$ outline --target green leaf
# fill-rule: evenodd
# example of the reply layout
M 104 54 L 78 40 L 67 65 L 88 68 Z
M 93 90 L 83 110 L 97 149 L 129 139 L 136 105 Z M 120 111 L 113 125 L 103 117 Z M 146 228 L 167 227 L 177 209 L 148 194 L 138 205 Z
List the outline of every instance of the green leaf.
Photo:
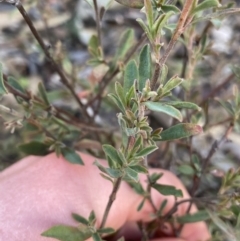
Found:
M 175 13 L 176 14 L 180 13 L 180 9 L 173 5 L 162 5 L 161 8 L 163 11 L 164 12 L 166 13 L 171 11 Z
M 90 216 L 89 214 L 88 220 L 91 225 L 94 225 L 96 221 L 96 216 L 94 211 L 91 211 Z
M 193 214 L 187 214 L 183 216 L 179 217 L 177 217 L 177 222 L 181 224 L 190 223 L 198 222 L 208 220 L 210 218 L 208 212 L 206 211 L 199 211 Z
M 87 219 L 75 213 L 72 213 L 72 215 L 73 219 L 80 223 L 85 224 L 83 225 L 88 225 L 89 223 Z
M 33 155 L 42 156 L 47 155 L 45 154 L 49 153 L 48 148 L 49 150 L 49 145 L 45 144 L 41 142 L 35 141 L 33 141 L 31 142 L 19 145 L 18 148 L 25 153 L 29 155 Z
M 143 7 L 144 7 L 144 0 L 114 0 L 121 4 L 130 8 L 139 8 L 139 9 Z
M 92 236 L 93 240 L 96 241 L 102 241 L 101 236 L 97 233 L 93 233 Z
M 96 160 L 96 162 L 95 160 L 93 164 L 97 166 L 101 172 L 106 173 L 104 174 L 108 174 L 107 169 L 106 171 L 107 168 L 103 166 Z
M 147 22 L 150 29 L 150 31 L 153 25 L 153 10 L 151 0 L 144 0 L 145 12 L 146 12 Z
M 124 170 L 126 170 L 126 173 L 129 178 L 135 182 L 138 182 L 138 173 L 132 169 L 128 167 Z
M 179 189 L 177 189 L 173 186 L 160 184 L 154 183 L 156 184 L 152 184 L 151 187 L 152 187 L 158 191 L 160 193 L 165 196 L 174 195 L 172 196 L 179 197 L 183 197 L 182 191 Z
M 224 101 L 218 98 L 215 98 L 215 100 L 217 100 L 228 113 L 233 116 L 235 115 L 235 111 L 232 105 L 233 104 L 228 101 Z
M 77 152 L 73 149 L 67 148 L 68 147 L 64 148 L 61 151 L 61 152 L 65 159 L 71 163 L 76 164 L 84 165 L 84 163 L 82 159 L 78 153 L 75 153 Z
M 153 173 L 152 175 L 151 173 L 150 179 L 150 183 L 154 184 L 155 183 L 163 176 L 163 173 Z
M 115 91 L 118 97 L 119 101 L 121 101 L 123 107 L 124 106 L 125 108 L 126 104 L 126 100 L 125 98 L 126 92 L 125 94 L 122 86 L 119 82 L 116 82 L 115 85 Z
M 103 150 L 106 156 L 109 156 L 112 160 L 116 162 L 121 166 L 122 166 L 125 161 L 121 159 L 121 157 L 118 152 L 113 146 L 105 144 L 106 145 L 101 146 L 103 147 Z
M 108 98 L 109 96 L 112 100 L 121 111 L 121 112 L 125 113 L 125 108 L 123 104 L 119 99 L 118 96 L 117 96 L 114 94 L 110 93 L 109 95 L 108 93 Z
M 57 225 L 59 226 L 55 226 L 42 233 L 41 236 L 55 238 L 61 241 L 83 241 L 91 237 L 91 233 L 88 228 L 85 228 L 81 230 L 77 227 L 68 226 L 62 225 Z
M 99 45 L 97 36 L 96 35 L 92 35 L 92 36 L 89 41 L 88 46 L 88 50 L 90 54 L 94 57 L 99 57 L 99 53 L 98 49 Z
M 8 92 L 4 84 L 3 74 L 3 70 L 1 62 L 0 64 L 0 95 L 8 93 Z
M 140 211 L 143 207 L 146 200 L 145 197 L 138 206 L 137 209 L 137 211 Z
M 139 173 L 148 173 L 148 169 L 145 167 L 141 165 L 132 165 L 134 166 L 130 166 L 128 167 Z
M 144 22 L 141 18 L 137 18 L 136 20 L 142 28 L 144 32 L 145 32 L 147 36 L 150 41 L 151 42 L 155 41 L 154 40 L 151 33 L 149 28 Z
M 164 84 L 168 73 L 168 69 L 167 65 L 164 64 L 162 68 L 162 71 L 160 77 L 160 83 Z
M 130 185 L 134 190 L 137 194 L 142 195 L 142 196 L 145 195 L 146 192 L 144 190 L 141 184 L 139 183 L 130 183 Z
M 151 50 L 149 44 L 148 44 L 144 46 L 140 54 L 139 61 L 139 87 L 138 87 L 141 92 L 143 88 L 144 88 L 147 80 L 150 79 L 151 79 L 151 73 L 152 67 L 151 69 L 152 64 L 151 57 Z
M 136 62 L 133 60 L 131 60 L 127 65 L 124 72 L 124 90 L 126 94 L 128 90 L 129 92 L 129 89 L 133 86 L 135 79 L 138 79 L 138 71 Z
M 193 9 L 192 13 L 193 15 L 196 14 L 196 13 L 210 8 L 217 7 L 221 6 L 218 0 L 206 0 L 202 2 L 196 6 L 197 7 Z
M 19 91 L 23 93 L 25 93 L 25 90 L 23 88 L 15 78 L 11 76 L 9 76 L 8 79 L 8 81 L 7 81 L 9 84 L 10 85 Z
M 158 140 L 160 141 L 167 141 L 184 138 L 202 133 L 202 127 L 198 125 L 189 123 L 182 123 L 178 124 L 169 128 L 168 129 L 161 132 L 161 139 Z
M 175 118 L 181 122 L 183 119 L 182 115 L 180 111 L 173 107 L 162 103 L 156 102 L 147 101 L 146 103 L 145 101 L 145 104 L 150 110 L 164 113 Z
M 179 101 L 170 101 L 166 102 L 162 102 L 165 104 L 170 105 L 176 108 L 180 108 L 193 109 L 198 111 L 202 110 L 200 109 L 202 108 L 197 105 L 191 102 Z
M 41 96 L 46 105 L 50 106 L 50 105 L 49 101 L 47 97 L 47 93 L 45 89 L 45 87 L 44 87 L 42 82 L 39 82 L 38 87 L 39 93 Z
M 163 88 L 163 93 L 166 93 L 170 91 L 179 85 L 183 82 L 183 79 L 177 76 L 172 77 L 168 82 L 167 82 Z
M 153 146 L 149 146 L 142 149 L 133 157 L 139 157 L 146 156 L 158 149 L 158 147 L 154 145 Z
M 110 177 L 115 178 L 115 179 L 120 177 L 124 175 L 123 174 L 121 170 L 112 168 L 105 168 L 105 169 L 107 173 Z
M 134 41 L 134 33 L 133 29 L 128 29 L 121 35 L 119 45 L 114 58 L 114 62 L 118 61 L 123 60 L 128 51 L 131 47 Z
M 164 26 L 166 25 L 166 21 L 175 13 L 173 11 L 169 11 L 171 12 L 168 12 L 165 14 L 160 15 L 156 21 L 155 22 L 153 26 L 153 30 L 155 35 L 153 36 L 161 35 L 161 31 Z
M 181 173 L 186 175 L 193 176 L 195 174 L 195 170 L 189 165 L 185 164 L 182 165 L 178 167 L 179 172 L 181 172 Z
M 162 216 L 163 211 L 167 204 L 168 200 L 166 199 L 164 199 L 160 206 L 158 211 L 157 212 L 158 216 Z
M 101 176 L 105 179 L 109 181 L 113 184 L 113 180 L 108 176 L 103 174 L 104 173 L 100 173 Z
M 104 233 L 108 234 L 111 234 L 115 232 L 116 231 L 112 228 L 106 227 L 107 228 L 102 228 L 97 230 L 97 232 L 101 234 L 106 234 Z

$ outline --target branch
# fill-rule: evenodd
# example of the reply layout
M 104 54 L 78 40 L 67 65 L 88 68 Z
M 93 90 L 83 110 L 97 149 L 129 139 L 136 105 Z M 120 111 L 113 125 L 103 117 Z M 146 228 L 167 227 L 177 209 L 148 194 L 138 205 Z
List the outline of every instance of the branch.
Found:
M 78 96 L 75 92 L 72 85 L 69 82 L 62 69 L 61 68 L 55 61 L 52 57 L 49 51 L 47 46 L 45 45 L 43 40 L 34 26 L 32 21 L 20 1 L 16 1 L 13 3 L 12 4 L 16 6 L 16 7 L 19 11 L 23 17 L 28 26 L 32 33 L 35 38 L 41 47 L 47 59 L 52 65 L 57 73 L 59 74 L 61 81 L 67 88 L 71 93 L 73 97 L 76 101 L 83 112 L 87 120 L 91 120 L 91 118 L 84 107 L 83 103 L 81 101 Z

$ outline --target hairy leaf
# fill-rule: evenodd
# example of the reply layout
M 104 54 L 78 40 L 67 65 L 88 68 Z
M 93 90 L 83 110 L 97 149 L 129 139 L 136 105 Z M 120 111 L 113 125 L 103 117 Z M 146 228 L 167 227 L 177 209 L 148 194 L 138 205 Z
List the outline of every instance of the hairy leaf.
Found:
M 91 237 L 91 233 L 88 228 L 84 228 L 81 230 L 77 227 L 68 226 L 62 225 L 57 225 L 59 226 L 55 226 L 42 233 L 41 235 L 45 237 L 50 237 L 55 238 L 61 241 L 83 241 Z
M 8 92 L 4 84 L 3 73 L 2 65 L 0 62 L 0 94 L 4 94 L 8 93 Z
M 193 214 L 187 214 L 183 216 L 177 218 L 177 220 L 180 224 L 191 223 L 195 222 L 204 221 L 208 219 L 209 219 L 209 215 L 207 211 L 199 211 Z
M 18 148 L 26 154 L 31 155 L 35 155 L 42 156 L 46 155 L 49 151 L 48 152 L 49 147 L 50 146 L 46 144 L 41 142 L 35 141 L 33 141 L 31 142 L 19 145 Z
M 148 108 L 149 109 L 153 111 L 162 112 L 166 114 L 175 118 L 181 122 L 183 118 L 181 112 L 175 108 L 169 105 L 163 104 L 163 103 L 147 101 L 146 103 L 145 101 L 145 104 Z
M 167 196 L 172 195 L 176 197 L 183 197 L 182 191 L 179 189 L 177 189 L 173 186 L 160 184 L 154 183 L 156 184 L 150 185 L 160 193 L 163 195 Z
M 62 151 L 62 153 L 65 159 L 71 163 L 76 164 L 84 165 L 84 163 L 82 159 L 78 153 L 73 149 L 67 148 L 63 148 Z
M 145 86 L 147 80 L 150 79 L 151 79 L 151 50 L 149 44 L 148 44 L 144 46 L 140 54 L 139 61 L 139 90 L 142 91 L 142 90 Z
M 104 146 L 103 144 L 103 151 L 104 151 L 106 156 L 109 156 L 112 160 L 116 162 L 121 166 L 122 166 L 125 161 L 122 159 L 118 152 L 113 146 L 105 144 Z
M 124 90 L 126 94 L 128 90 L 129 92 L 129 89 L 133 86 L 135 79 L 138 79 L 138 71 L 136 62 L 133 60 L 131 60 L 127 65 L 124 72 Z
M 158 140 L 161 141 L 167 141 L 184 138 L 202 133 L 202 127 L 198 125 L 189 123 L 180 123 L 165 130 L 161 132 L 161 139 Z

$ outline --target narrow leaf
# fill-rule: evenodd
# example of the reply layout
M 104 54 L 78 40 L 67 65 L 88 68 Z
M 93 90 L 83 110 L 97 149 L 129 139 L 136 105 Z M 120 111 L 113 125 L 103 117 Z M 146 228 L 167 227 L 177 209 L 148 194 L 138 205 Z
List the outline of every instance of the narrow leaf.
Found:
M 147 80 L 150 79 L 151 79 L 151 65 L 152 67 L 151 60 L 151 52 L 149 44 L 148 44 L 144 46 L 140 54 L 139 61 L 139 90 L 142 91 L 142 90 L 145 86 Z
M 8 92 L 4 84 L 3 74 L 3 70 L 1 62 L 0 65 L 0 94 L 4 94 L 8 93 Z
M 202 133 L 202 127 L 198 125 L 189 123 L 181 123 L 167 129 L 162 132 L 161 133 L 161 139 L 158 141 L 167 141 L 184 138 Z
M 161 112 L 173 117 L 174 118 L 175 118 L 181 122 L 183 118 L 181 112 L 175 108 L 171 106 L 163 104 L 163 103 L 147 101 L 146 103 L 145 101 L 145 104 L 148 108 L 149 109 L 153 111 Z
M 89 214 L 88 220 L 91 225 L 94 225 L 96 221 L 96 216 L 94 211 L 91 211 L 90 216 Z
M 139 157 L 146 156 L 158 149 L 158 147 L 154 145 L 155 146 L 149 146 L 144 148 L 137 153 L 134 157 Z
M 39 93 L 41 96 L 46 105 L 50 106 L 48 105 L 50 105 L 49 101 L 47 97 L 47 93 L 46 92 L 45 87 L 44 87 L 42 82 L 39 82 L 38 87 Z
M 41 236 L 55 238 L 61 241 L 83 241 L 91 237 L 91 234 L 89 230 L 87 229 L 86 228 L 81 230 L 77 227 L 68 226 L 62 225 L 57 225 L 59 226 L 55 226 L 42 233 Z
M 146 26 L 146 25 L 142 19 L 141 18 L 137 18 L 136 20 L 142 28 L 144 32 L 145 32 L 147 36 L 150 41 L 150 42 L 154 41 L 152 35 L 148 26 Z
M 182 165 L 178 167 L 179 172 L 181 172 L 181 173 L 186 175 L 193 176 L 195 173 L 194 169 L 189 165 L 185 164 Z
M 155 173 L 151 174 L 150 178 L 150 182 L 152 183 L 156 183 L 163 175 L 163 173 Z
M 108 234 L 111 234 L 115 232 L 116 231 L 112 228 L 106 227 L 107 228 L 102 228 L 97 230 L 97 232 L 101 234 L 106 234 L 104 233 Z
M 148 173 L 148 169 L 145 167 L 141 165 L 133 165 L 135 166 L 130 166 L 128 167 L 139 173 Z
M 25 90 L 23 88 L 15 78 L 11 76 L 9 76 L 8 79 L 8 83 L 13 87 L 19 91 L 23 93 L 25 93 Z
M 163 93 L 169 92 L 170 91 L 179 85 L 183 82 L 183 79 L 177 76 L 172 77 L 168 82 L 167 82 L 163 88 Z
M 107 168 L 103 166 L 96 160 L 93 164 L 97 166 L 98 167 L 100 171 L 106 174 L 108 174 L 108 172 L 106 170 Z
M 167 12 L 166 14 L 162 14 L 155 22 L 153 26 L 153 31 L 154 29 L 155 36 L 161 34 L 161 32 L 162 28 L 166 25 L 166 21 L 175 13 L 172 11 Z
M 96 241 L 102 241 L 101 236 L 97 233 L 93 233 L 92 236 L 93 240 Z
M 146 15 L 149 28 L 151 29 L 153 25 L 153 10 L 151 0 L 144 0 L 144 3 Z
M 164 12 L 166 13 L 172 11 L 176 14 L 180 13 L 180 9 L 173 5 L 162 5 L 161 8 L 163 11 Z
M 132 45 L 134 41 L 134 33 L 133 29 L 128 29 L 121 35 L 119 45 L 114 58 L 114 61 L 119 61 L 123 59 L 128 51 Z
M 106 156 L 109 156 L 112 160 L 116 162 L 121 166 L 123 165 L 124 161 L 125 160 L 122 160 L 118 152 L 113 146 L 109 145 L 105 145 L 107 144 L 103 145 L 103 150 Z
M 205 10 L 211 8 L 220 6 L 220 4 L 218 0 L 206 0 L 197 5 L 195 9 L 192 12 L 192 14 L 196 14 L 197 12 Z
M 63 148 L 61 151 L 63 156 L 64 156 L 65 159 L 71 163 L 76 164 L 84 165 L 84 163 L 82 159 L 78 153 L 76 153 L 76 151 L 72 149 L 68 148 Z
M 182 191 L 180 189 L 176 189 L 174 186 L 159 184 L 155 183 L 157 184 L 150 185 L 160 193 L 165 196 L 174 195 L 172 196 L 179 197 L 183 197 Z
M 170 105 L 176 108 L 180 108 L 193 109 L 199 111 L 201 110 L 201 106 L 200 108 L 199 106 L 195 104 L 190 102 L 180 101 L 167 101 L 169 102 L 164 102 L 164 104 Z
M 158 216 L 162 216 L 162 214 L 164 210 L 165 206 L 166 207 L 168 200 L 166 199 L 164 199 L 160 206 L 158 211 L 157 212 Z
M 144 198 L 140 203 L 137 208 L 137 211 L 140 211 L 143 207 L 146 199 Z
M 126 94 L 128 90 L 129 92 L 129 89 L 133 86 L 135 79 L 138 79 L 138 72 L 136 62 L 133 60 L 131 60 L 127 65 L 124 72 L 124 90 Z
M 203 221 L 208 220 L 210 218 L 208 212 L 206 211 L 199 211 L 193 214 L 187 214 L 183 216 L 177 218 L 177 220 L 180 224 L 191 223 Z
M 138 173 L 132 169 L 128 167 L 124 170 L 126 170 L 126 173 L 129 178 L 135 182 L 138 182 Z
M 144 7 L 144 0 L 129 0 L 131 1 L 127 0 L 114 0 L 121 4 L 130 8 L 137 8 L 142 9 L 140 8 Z
M 126 104 L 126 100 L 125 98 L 126 92 L 125 94 L 122 86 L 119 82 L 116 82 L 115 85 L 115 91 L 118 97 L 119 101 L 121 101 L 123 107 L 124 106 L 125 108 Z
M 87 219 L 75 213 L 72 213 L 72 215 L 73 219 L 80 223 L 85 224 L 83 225 L 88 225 L 89 223 Z
M 112 94 L 108 94 L 108 98 L 109 96 L 112 100 L 121 111 L 121 112 L 125 113 L 125 108 L 123 104 L 116 95 L 111 93 Z
M 121 177 L 123 175 L 121 170 L 112 168 L 105 168 L 106 171 L 109 176 L 116 179 L 117 178 Z
M 26 154 L 29 155 L 35 155 L 42 156 L 46 155 L 49 151 L 48 152 L 49 147 L 50 146 L 46 144 L 41 142 L 35 141 L 31 141 L 33 142 L 26 143 L 18 146 L 18 148 Z

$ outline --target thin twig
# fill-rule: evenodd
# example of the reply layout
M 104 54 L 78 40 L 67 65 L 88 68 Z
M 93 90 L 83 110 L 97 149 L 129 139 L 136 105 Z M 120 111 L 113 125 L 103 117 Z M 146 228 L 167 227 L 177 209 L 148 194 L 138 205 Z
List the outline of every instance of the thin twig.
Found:
M 115 129 L 109 129 L 98 127 L 92 126 L 88 124 L 82 123 L 81 124 L 80 120 L 76 119 L 71 115 L 65 111 L 57 107 L 53 106 L 56 112 L 54 115 L 59 119 L 63 121 L 68 124 L 70 124 L 78 128 L 80 128 L 84 130 L 95 132 L 104 133 L 108 134 L 112 133 Z M 43 101 L 41 99 L 34 95 L 30 95 L 26 93 L 23 93 L 11 86 L 7 81 L 7 77 L 4 73 L 3 75 L 4 80 L 4 84 L 10 93 L 11 93 L 15 96 L 21 97 L 23 99 L 27 102 L 28 102 L 32 99 L 36 100 L 41 103 L 43 103 Z
M 97 0 L 93 0 L 94 7 L 96 18 L 96 25 L 97 29 L 98 41 L 99 47 L 102 48 L 101 39 L 101 21 L 98 8 Z
M 232 130 L 234 126 L 234 124 L 235 123 L 231 122 L 230 123 L 224 134 L 220 140 L 218 141 L 216 140 L 213 144 L 206 158 L 203 160 L 202 165 L 202 173 L 204 174 L 208 165 L 208 164 L 210 161 L 210 160 L 214 154 L 217 150 L 219 146 L 223 141 L 227 139 Z
M 119 189 L 122 179 L 122 177 L 118 177 L 120 178 L 117 178 L 115 183 L 114 184 L 113 189 L 109 197 L 109 199 L 107 205 L 105 209 L 103 218 L 101 223 L 100 228 L 103 228 L 105 226 L 109 212 L 111 208 L 114 201 L 115 201 L 117 192 Z
M 190 12 L 194 1 L 190 0 L 186 0 L 184 4 L 183 9 L 178 22 L 174 33 L 168 45 L 162 58 L 156 63 L 160 66 L 155 65 L 155 70 L 151 83 L 151 89 L 154 90 L 159 76 L 161 74 L 162 68 L 168 58 L 171 51 L 174 47 L 178 39 L 184 31 L 187 24 L 188 23 L 192 20 L 192 17 L 189 17 Z
M 91 118 L 84 107 L 84 106 L 77 94 L 75 92 L 72 86 L 69 82 L 62 69 L 61 68 L 55 61 L 52 57 L 48 49 L 40 35 L 34 26 L 32 21 L 29 16 L 22 4 L 21 5 L 20 1 L 16 1 L 14 4 L 19 11 L 23 17 L 28 26 L 32 33 L 35 38 L 41 47 L 47 59 L 52 65 L 57 73 L 59 74 L 61 81 L 68 89 L 69 90 L 83 112 L 87 120 L 91 120 Z
M 87 104 L 85 108 L 89 107 L 87 106 L 92 106 L 95 101 L 98 100 L 101 102 L 101 98 L 102 94 L 106 87 L 116 75 L 120 72 L 120 68 L 119 67 L 115 67 L 117 68 L 113 71 L 110 69 L 103 77 L 100 83 L 99 84 L 99 90 L 96 96 L 93 97 Z M 126 57 L 123 62 L 124 65 L 128 62 L 137 50 L 142 44 L 146 39 L 146 34 L 143 34 L 140 39 L 136 44 L 136 45 L 132 47 L 132 48 L 128 53 Z

